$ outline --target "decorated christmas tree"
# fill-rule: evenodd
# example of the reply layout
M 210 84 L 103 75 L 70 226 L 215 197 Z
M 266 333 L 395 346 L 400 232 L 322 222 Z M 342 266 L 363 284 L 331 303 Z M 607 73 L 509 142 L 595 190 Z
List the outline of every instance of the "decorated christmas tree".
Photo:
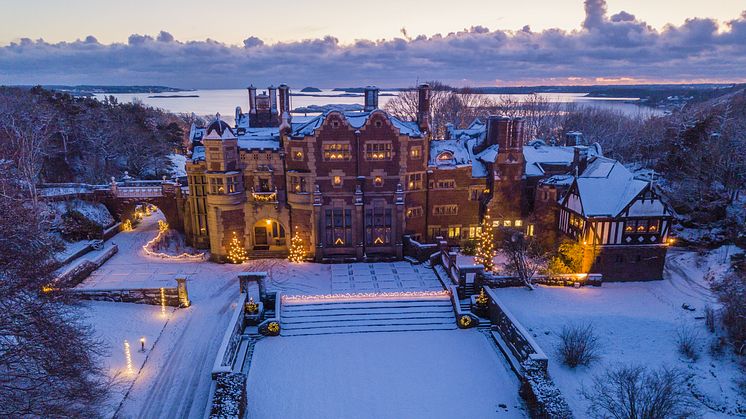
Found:
M 296 226 L 295 233 L 292 238 L 289 253 L 288 259 L 292 262 L 298 263 L 304 261 L 306 257 L 306 252 L 304 243 L 298 232 L 298 228 Z
M 494 267 L 493 257 L 495 253 L 494 242 L 494 233 L 492 221 L 488 209 L 482 223 L 481 233 L 478 238 L 475 255 L 475 263 L 484 265 L 485 271 L 492 271 Z
M 239 264 L 247 260 L 247 252 L 241 244 L 237 236 L 236 232 L 233 232 L 231 241 L 228 246 L 228 254 L 227 256 L 228 260 L 235 264 Z

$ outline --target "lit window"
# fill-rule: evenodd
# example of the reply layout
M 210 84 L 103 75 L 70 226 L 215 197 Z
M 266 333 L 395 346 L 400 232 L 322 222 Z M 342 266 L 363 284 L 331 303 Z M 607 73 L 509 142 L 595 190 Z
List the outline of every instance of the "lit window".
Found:
M 445 180 L 439 180 L 435 183 L 435 187 L 439 189 L 455 189 L 456 185 L 455 180 L 449 179 Z
M 365 150 L 365 156 L 366 160 L 390 160 L 392 147 L 391 143 L 367 143 Z
M 453 154 L 450 152 L 443 152 L 439 154 L 437 158 L 438 161 L 448 161 L 453 160 Z
M 534 226 L 533 224 L 529 224 L 527 230 L 527 236 L 534 236 Z
M 515 220 L 515 227 L 521 227 L 522 225 L 522 220 Z
M 419 159 L 421 156 L 421 147 L 419 146 L 413 146 L 410 151 L 410 157 L 414 159 Z
M 342 182 L 342 177 L 340 176 L 334 176 L 332 182 L 334 186 L 341 186 Z
M 415 174 L 410 174 L 408 177 L 408 182 L 407 186 L 408 190 L 421 190 L 423 187 L 423 174 L 421 173 L 413 173 Z
M 342 161 L 351 159 L 350 147 L 348 143 L 328 143 L 323 145 L 323 157 L 325 161 Z
M 291 154 L 294 161 L 302 161 L 303 159 L 303 153 L 302 149 L 297 148 L 293 148 Z
M 625 228 L 625 232 L 632 232 L 634 231 L 634 227 L 631 225 L 627 225 Z
M 461 231 L 460 227 L 449 227 L 448 232 L 448 237 L 451 238 L 460 238 L 460 231 Z
M 374 179 L 373 184 L 374 182 L 374 186 L 379 187 L 381 187 L 383 184 L 383 178 L 380 176 L 376 176 Z
M 291 176 L 290 179 L 291 187 L 291 191 L 295 192 L 296 193 L 302 193 L 306 192 L 306 182 L 305 178 L 298 176 Z
M 407 218 L 413 218 L 422 217 L 423 215 L 423 208 L 421 207 L 412 207 L 407 210 L 406 215 Z
M 504 226 L 507 227 L 511 227 L 512 224 L 511 220 L 505 220 L 504 222 Z

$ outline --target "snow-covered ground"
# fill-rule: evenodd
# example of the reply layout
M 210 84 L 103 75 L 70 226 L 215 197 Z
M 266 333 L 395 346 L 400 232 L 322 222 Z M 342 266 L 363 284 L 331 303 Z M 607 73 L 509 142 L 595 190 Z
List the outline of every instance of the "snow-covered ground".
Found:
M 351 334 L 265 338 L 257 343 L 248 378 L 248 419 L 292 418 L 526 418 L 518 392 L 519 384 L 502 357 L 482 333 L 472 330 Z
M 117 303 L 91 303 L 89 307 L 91 324 L 109 346 L 110 358 L 108 362 L 113 374 L 121 368 L 125 339 L 145 335 L 148 342 L 155 343 L 125 400 L 118 406 L 123 394 L 119 392 L 112 401 L 119 417 L 157 417 L 168 415 L 179 417 L 202 417 L 209 400 L 210 372 L 227 324 L 235 308 L 239 290 L 236 275 L 242 271 L 269 271 L 268 290 L 281 290 L 287 294 L 313 294 L 424 289 L 439 289 L 440 285 L 432 271 L 421 266 L 413 267 L 407 263 L 331 265 L 306 263 L 292 264 L 284 260 L 257 260 L 238 265 L 163 259 L 146 255 L 141 246 L 158 234 L 158 221 L 164 217 L 158 212 L 144 220 L 134 231 L 120 233 L 107 241 L 104 248 L 117 244 L 120 251 L 78 287 L 86 289 L 174 287 L 176 277 L 185 276 L 192 304 L 190 308 L 174 310 L 165 326 L 151 325 L 152 315 L 160 312 L 160 307 Z M 95 258 L 101 251 L 92 251 L 81 258 Z M 137 354 L 133 354 L 135 369 L 142 363 Z M 510 390 L 510 397 L 514 396 L 517 387 Z M 129 342 L 135 350 L 139 342 Z M 138 326 L 137 318 L 146 319 Z
M 707 405 L 726 412 L 715 411 L 702 405 L 700 414 L 709 419 L 734 416 L 737 408 L 746 409 L 746 400 L 737 385 L 743 378 L 735 359 L 726 348 L 723 355 L 713 357 L 708 350 L 714 337 L 706 329 L 702 318 L 704 305 L 717 303 L 703 278 L 708 271 L 723 269 L 728 263 L 728 257 L 734 250 L 730 248 L 723 248 L 704 255 L 672 248 L 668 257 L 664 281 L 627 283 L 606 283 L 601 288 L 587 287 L 578 289 L 540 286 L 533 291 L 522 288 L 498 289 L 497 294 L 524 326 L 533 332 L 539 344 L 550 358 L 549 371 L 578 417 L 583 417 L 588 404 L 581 395 L 581 387 L 590 385 L 592 376 L 615 364 L 640 364 L 651 367 L 664 365 L 680 367 L 692 375 L 690 383 Z M 602 344 L 601 359 L 588 367 L 573 369 L 563 366 L 555 352 L 559 333 L 564 325 L 576 323 L 592 323 Z M 677 334 L 681 327 L 692 327 L 699 335 L 699 359 L 691 362 L 677 352 Z M 682 308 L 682 304 L 687 304 L 697 310 L 689 311 Z

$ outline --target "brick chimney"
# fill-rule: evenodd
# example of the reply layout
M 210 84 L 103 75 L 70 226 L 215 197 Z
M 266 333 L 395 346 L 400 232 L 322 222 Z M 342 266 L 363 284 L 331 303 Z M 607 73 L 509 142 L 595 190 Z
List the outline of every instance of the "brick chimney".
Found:
M 577 168 L 577 172 L 580 176 L 586 169 L 588 164 L 588 147 L 584 146 L 574 146 L 573 149 L 574 153 L 573 160 L 573 167 Z
M 520 150 L 523 145 L 523 129 L 524 119 L 520 117 L 513 117 L 511 123 L 510 138 L 508 142 L 510 149 Z
M 289 87 L 284 83 L 278 86 L 279 94 L 279 112 L 281 117 L 286 111 L 289 116 L 290 114 L 290 94 Z
M 252 85 L 251 85 L 247 88 L 249 96 L 249 113 L 251 114 L 255 114 L 256 112 L 256 92 L 257 88 Z
M 572 131 L 565 134 L 565 146 L 574 146 L 585 145 L 583 135 L 581 132 L 576 131 Z
M 374 110 L 378 108 L 378 103 L 379 89 L 374 86 L 367 86 L 364 90 L 365 94 L 365 98 L 364 111 L 369 112 Z
M 270 102 L 270 111 L 272 115 L 276 115 L 278 111 L 277 106 L 277 88 L 273 86 L 269 86 L 268 89 L 268 94 Z
M 429 132 L 431 131 L 430 120 L 430 109 L 431 89 L 429 84 L 423 83 L 418 86 L 418 103 L 417 122 L 420 130 Z

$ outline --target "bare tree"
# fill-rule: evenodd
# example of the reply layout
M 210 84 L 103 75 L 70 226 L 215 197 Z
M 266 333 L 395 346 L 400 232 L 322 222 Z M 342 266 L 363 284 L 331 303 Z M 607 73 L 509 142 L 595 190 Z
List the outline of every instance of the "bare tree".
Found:
M 560 333 L 560 342 L 557 348 L 557 351 L 564 364 L 572 368 L 582 365 L 587 365 L 599 358 L 600 347 L 599 342 L 592 324 L 588 324 L 564 325 Z
M 620 418 L 634 419 L 638 418 L 653 419 L 669 419 L 687 417 L 693 413 L 694 403 L 686 384 L 687 376 L 680 370 L 665 367 L 655 370 L 649 370 L 642 366 L 622 366 L 609 369 L 593 378 L 592 388 L 583 390 L 583 396 L 591 403 L 587 413 L 592 417 L 599 418 Z
M 505 237 L 501 251 L 507 258 L 504 268 L 510 273 L 515 275 L 528 287 L 533 289 L 533 278 L 536 273 L 542 264 L 544 256 L 538 244 L 533 238 L 525 236 L 521 231 L 507 229 L 503 231 Z

